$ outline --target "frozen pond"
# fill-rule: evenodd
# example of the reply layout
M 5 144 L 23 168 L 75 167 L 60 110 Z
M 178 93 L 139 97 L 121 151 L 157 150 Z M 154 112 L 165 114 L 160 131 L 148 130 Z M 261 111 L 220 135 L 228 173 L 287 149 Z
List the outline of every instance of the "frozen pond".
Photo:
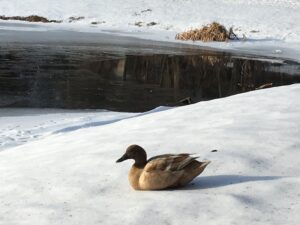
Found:
M 219 52 L 208 49 L 193 48 L 177 44 L 142 40 L 105 34 L 89 34 L 70 32 L 39 32 L 7 31 L 1 34 L 0 49 L 0 107 L 36 107 L 82 109 L 87 108 L 137 112 L 149 110 L 161 105 L 174 106 L 223 97 L 266 87 L 272 87 L 300 82 L 300 64 L 289 60 L 228 52 Z

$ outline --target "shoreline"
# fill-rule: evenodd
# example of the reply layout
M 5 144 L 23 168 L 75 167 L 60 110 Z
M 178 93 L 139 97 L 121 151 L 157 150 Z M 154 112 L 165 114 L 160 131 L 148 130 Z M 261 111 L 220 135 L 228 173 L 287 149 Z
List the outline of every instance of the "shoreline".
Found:
M 11 21 L 9 22 L 0 22 L 0 45 L 7 44 L 55 44 L 68 45 L 77 44 L 81 46 L 110 45 L 114 48 L 117 46 L 125 47 L 126 49 L 136 51 L 146 52 L 150 54 L 155 53 L 178 54 L 194 54 L 200 51 L 210 51 L 218 53 L 225 53 L 237 55 L 243 55 L 257 58 L 262 57 L 273 59 L 278 59 L 291 60 L 300 63 L 300 42 L 286 42 L 279 40 L 253 40 L 241 41 L 219 42 L 205 42 L 179 41 L 171 38 L 174 32 L 159 31 L 145 32 L 134 30 L 128 32 L 120 29 L 102 29 L 77 25 L 59 24 L 51 24 L 31 23 Z

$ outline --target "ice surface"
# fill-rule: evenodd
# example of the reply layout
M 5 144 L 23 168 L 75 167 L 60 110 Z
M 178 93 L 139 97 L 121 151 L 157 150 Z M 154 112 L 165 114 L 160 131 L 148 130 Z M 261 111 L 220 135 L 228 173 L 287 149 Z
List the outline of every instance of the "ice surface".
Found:
M 7 30 L 37 30 L 41 31 L 58 30 L 73 30 L 83 32 L 103 32 L 154 40 L 174 41 L 176 33 L 192 28 L 196 28 L 212 22 L 217 21 L 228 27 L 233 26 L 235 33 L 241 37 L 245 34 L 247 41 L 236 41 L 225 43 L 218 43 L 186 42 L 192 44 L 230 50 L 245 51 L 256 54 L 286 57 L 296 60 L 300 60 L 300 0 L 210 0 L 154 0 L 150 1 L 144 0 L 112 0 L 108 1 L 82 0 L 53 0 L 49 1 L 31 0 L 0 0 L 0 15 L 13 16 L 26 16 L 35 14 L 52 19 L 63 20 L 62 24 L 46 24 L 36 23 L 24 26 L 24 22 L 4 21 L 0 23 L 0 29 Z M 84 17 L 84 19 L 69 23 L 69 17 Z M 146 26 L 152 22 L 156 22 L 156 26 Z M 142 27 L 135 26 L 136 22 L 141 22 Z M 91 22 L 100 23 L 92 26 Z

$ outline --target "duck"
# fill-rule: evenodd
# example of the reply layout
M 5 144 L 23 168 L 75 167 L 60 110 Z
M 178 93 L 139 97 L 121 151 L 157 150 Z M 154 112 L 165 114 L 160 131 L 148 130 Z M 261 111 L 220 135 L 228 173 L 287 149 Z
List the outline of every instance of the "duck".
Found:
M 135 144 L 129 146 L 126 150 L 124 155 L 115 162 L 119 163 L 129 159 L 133 159 L 135 161 L 130 170 L 128 174 L 129 182 L 133 189 L 138 190 L 158 190 L 182 187 L 183 186 L 188 184 L 196 177 L 202 173 L 206 167 L 211 161 L 206 160 L 202 161 L 195 160 L 199 157 L 193 157 L 192 154 L 187 153 L 175 154 L 166 154 L 155 156 L 147 160 L 147 155 L 145 150 L 140 146 Z

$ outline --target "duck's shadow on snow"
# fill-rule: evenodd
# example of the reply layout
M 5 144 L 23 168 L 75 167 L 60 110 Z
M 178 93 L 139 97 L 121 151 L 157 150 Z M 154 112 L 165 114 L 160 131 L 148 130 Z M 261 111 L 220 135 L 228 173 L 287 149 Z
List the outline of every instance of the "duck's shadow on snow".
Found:
M 233 175 L 218 175 L 214 176 L 207 176 L 199 177 L 194 180 L 188 185 L 180 189 L 183 190 L 191 190 L 202 189 L 217 188 L 232 185 L 249 182 L 254 182 L 259 181 L 261 182 L 266 181 L 270 181 L 283 178 L 285 177 L 280 176 L 253 176 Z

